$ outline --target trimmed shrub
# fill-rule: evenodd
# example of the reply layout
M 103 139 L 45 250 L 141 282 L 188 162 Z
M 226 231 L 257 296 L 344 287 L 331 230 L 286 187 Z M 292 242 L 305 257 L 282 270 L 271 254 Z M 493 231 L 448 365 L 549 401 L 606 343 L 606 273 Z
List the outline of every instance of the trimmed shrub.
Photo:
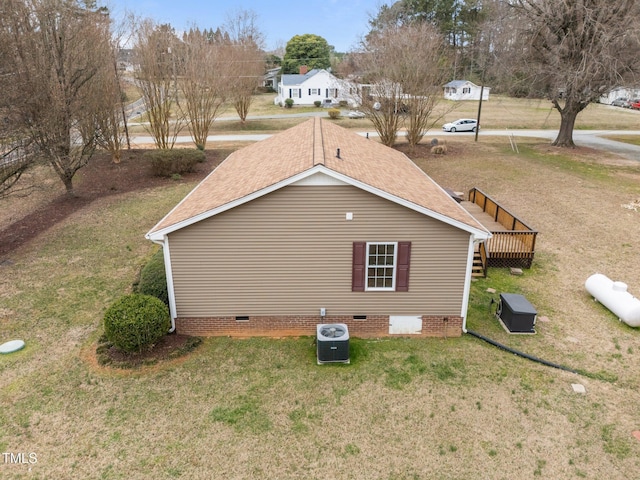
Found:
M 344 100 L 340 100 L 339 102 L 339 106 L 343 108 L 349 107 L 348 106 L 348 101 Z
M 332 108 L 328 110 L 328 114 L 331 119 L 338 119 L 340 116 L 341 112 L 339 109 L 335 108 Z
M 150 295 L 159 299 L 168 306 L 169 305 L 168 296 L 168 292 L 163 254 L 163 250 L 159 249 L 142 269 L 138 283 L 134 287 L 134 292 L 146 295 Z
M 293 104 L 294 104 L 294 100 L 290 98 L 286 98 L 288 99 L 285 99 L 285 108 L 292 108 Z
M 315 107 L 319 108 L 320 106 L 321 108 L 322 102 L 319 100 L 318 100 L 314 101 L 314 103 Z
M 180 175 L 186 173 L 193 172 L 196 164 L 204 161 L 206 157 L 203 151 L 198 149 L 171 149 L 169 150 L 151 150 L 144 153 L 144 158 L 150 160 L 152 169 L 154 175 L 170 177 L 176 174 Z
M 131 294 L 123 297 L 112 304 L 107 310 L 104 317 L 104 326 L 106 338 L 118 349 L 125 352 L 139 352 L 155 343 L 167 333 L 170 327 L 170 316 L 168 308 L 163 302 L 156 298 L 148 295 Z

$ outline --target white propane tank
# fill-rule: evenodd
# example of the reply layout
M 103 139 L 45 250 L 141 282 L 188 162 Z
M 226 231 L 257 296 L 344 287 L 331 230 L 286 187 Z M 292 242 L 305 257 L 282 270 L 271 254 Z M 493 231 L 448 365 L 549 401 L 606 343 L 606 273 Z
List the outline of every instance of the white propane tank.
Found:
M 605 306 L 629 326 L 636 327 L 640 327 L 640 300 L 634 297 L 627 290 L 627 285 L 620 281 L 615 282 L 602 274 L 597 273 L 590 276 L 585 283 L 585 288 L 594 298 Z

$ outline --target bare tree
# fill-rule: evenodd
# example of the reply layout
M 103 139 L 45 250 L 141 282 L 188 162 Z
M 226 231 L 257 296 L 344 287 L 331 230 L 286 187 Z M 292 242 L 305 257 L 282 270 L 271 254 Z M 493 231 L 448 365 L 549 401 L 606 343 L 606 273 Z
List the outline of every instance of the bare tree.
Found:
M 2 3 L 0 7 L 0 90 L 2 94 L 0 98 L 0 198 L 16 191 L 16 186 L 24 173 L 31 167 L 34 162 L 33 150 L 24 130 L 19 123 L 19 117 L 16 113 L 17 102 L 20 100 L 21 96 L 18 90 L 19 85 L 16 81 L 17 76 L 13 69 L 15 50 L 12 46 L 13 42 L 12 28 L 15 24 L 15 19 L 10 10 L 13 5 Z M 31 187 L 26 185 L 25 189 Z
M 402 126 L 404 120 L 403 113 L 407 108 L 403 103 L 404 95 L 402 92 L 401 85 L 388 80 L 383 77 L 372 77 L 373 83 L 364 87 L 362 91 L 362 99 L 361 106 L 372 122 L 375 129 L 384 145 L 391 146 L 395 144 L 398 132 Z
M 225 78 L 226 68 L 224 55 L 227 51 L 226 46 L 198 29 L 192 29 L 184 36 L 185 50 L 182 77 L 179 84 L 182 99 L 179 105 L 188 122 L 192 138 L 197 147 L 203 151 L 206 147 L 207 137 L 215 120 L 220 113 L 221 107 L 225 100 L 225 88 L 229 79 Z
M 242 122 L 245 123 L 251 104 L 253 95 L 265 71 L 265 58 L 262 50 L 264 43 L 264 35 L 257 26 L 257 16 L 253 11 L 239 10 L 234 14 L 228 17 L 224 27 L 229 39 L 228 49 L 226 54 L 228 83 L 229 88 L 228 97 L 233 104 Z
M 177 115 L 173 108 L 177 101 L 178 95 L 178 72 L 181 67 L 181 52 L 182 46 L 173 29 L 170 25 L 155 26 L 151 21 L 147 20 L 140 26 L 136 45 L 134 49 L 135 53 L 136 82 L 141 92 L 145 104 L 148 123 L 147 130 L 153 138 L 157 149 L 170 149 L 174 146 L 180 129 L 184 122 L 182 115 Z
M 442 86 L 446 83 L 449 73 L 449 64 L 445 42 L 443 37 L 434 26 L 429 23 L 419 23 L 402 28 L 394 35 L 390 53 L 398 64 L 413 65 L 413 68 L 402 67 L 398 80 L 402 84 L 405 94 L 404 102 L 407 111 L 405 119 L 405 125 L 407 132 L 407 140 L 411 146 L 417 145 L 422 139 L 426 131 L 433 127 L 444 115 L 446 109 L 441 109 L 439 114 L 435 114 L 437 106 L 443 101 Z M 455 107 L 451 106 L 447 111 Z M 414 47 L 419 44 L 419 48 Z
M 127 120 L 125 109 L 126 95 L 123 86 L 123 81 L 118 64 L 118 57 L 123 45 L 130 41 L 137 22 L 134 14 L 128 13 L 121 22 L 112 24 L 111 38 L 108 55 L 105 59 L 109 61 L 110 67 L 103 70 L 100 76 L 94 84 L 96 89 L 95 98 L 99 105 L 96 117 L 97 131 L 96 139 L 98 146 L 111 154 L 113 163 L 120 163 L 122 151 L 125 145 L 130 148 Z
M 638 61 L 639 43 L 638 38 L 640 11 L 640 3 L 636 0 L 512 0 L 511 4 L 513 14 L 517 15 L 518 21 L 512 24 L 521 26 L 508 45 L 515 58 L 520 58 L 518 65 L 526 64 L 529 82 L 538 86 L 561 116 L 561 126 L 553 146 L 574 147 L 573 131 L 577 115 L 592 102 L 638 72 L 640 65 Z
M 364 83 L 369 84 L 362 93 L 361 101 L 363 110 L 367 113 L 380 137 L 383 144 L 391 146 L 395 143 L 398 132 L 403 125 L 407 128 L 408 141 L 413 145 L 417 144 L 422 138 L 425 131 L 441 118 L 442 113 L 434 118 L 435 108 L 443 97 L 441 89 L 448 72 L 447 50 L 442 35 L 429 23 L 414 23 L 403 25 L 389 25 L 380 31 L 371 33 L 362 47 L 353 57 Z
M 111 70 L 103 72 L 104 74 L 96 84 L 96 99 L 99 103 L 100 107 L 95 116 L 96 128 L 96 141 L 98 146 L 110 153 L 113 163 L 120 163 L 123 148 L 126 144 L 125 135 L 126 117 L 123 118 L 122 110 L 122 91 L 119 84 L 119 79 Z
M 10 194 L 24 194 L 32 189 L 35 185 L 25 185 L 17 188 L 18 182 L 24 173 L 32 167 L 36 162 L 36 157 L 35 152 L 28 139 L 21 141 L 10 141 L 6 137 L 0 141 L 0 199 Z
M 68 195 L 74 196 L 73 179 L 76 172 L 87 164 L 95 151 L 95 114 L 96 104 L 93 100 L 91 83 L 105 67 L 104 52 L 109 40 L 108 18 L 99 11 L 89 10 L 85 5 L 72 0 L 5 0 L 3 4 L 2 27 L 9 45 L 7 59 L 12 82 L 19 87 L 11 89 L 12 115 L 24 134 L 36 147 L 40 155 L 46 158 L 63 182 Z

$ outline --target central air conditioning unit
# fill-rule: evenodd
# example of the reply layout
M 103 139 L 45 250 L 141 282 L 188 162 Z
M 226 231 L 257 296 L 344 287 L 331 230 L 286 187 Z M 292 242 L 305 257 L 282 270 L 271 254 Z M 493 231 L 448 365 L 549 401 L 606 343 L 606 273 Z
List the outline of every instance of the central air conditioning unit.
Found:
M 341 362 L 342 363 L 350 363 L 349 354 L 349 336 L 347 324 L 336 323 L 338 324 L 317 324 L 317 360 L 318 364 Z

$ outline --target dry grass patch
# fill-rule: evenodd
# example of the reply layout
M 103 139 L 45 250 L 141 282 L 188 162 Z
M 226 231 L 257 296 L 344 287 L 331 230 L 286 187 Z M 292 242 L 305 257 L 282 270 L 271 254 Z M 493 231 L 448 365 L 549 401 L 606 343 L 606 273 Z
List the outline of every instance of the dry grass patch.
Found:
M 620 142 L 627 143 L 634 145 L 640 145 L 640 136 L 634 135 L 607 135 L 603 137 L 608 139 Z
M 482 102 L 481 122 L 483 129 L 558 129 L 560 125 L 560 116 L 547 99 L 520 99 L 491 94 L 489 101 Z M 614 107 L 608 105 L 592 103 L 577 117 L 576 129 L 605 129 L 640 130 L 640 112 Z M 446 114 L 441 124 L 460 118 L 476 118 L 478 111 L 478 102 L 472 101 L 454 103 L 454 110 Z M 447 102 L 443 109 L 450 108 L 451 102 Z

